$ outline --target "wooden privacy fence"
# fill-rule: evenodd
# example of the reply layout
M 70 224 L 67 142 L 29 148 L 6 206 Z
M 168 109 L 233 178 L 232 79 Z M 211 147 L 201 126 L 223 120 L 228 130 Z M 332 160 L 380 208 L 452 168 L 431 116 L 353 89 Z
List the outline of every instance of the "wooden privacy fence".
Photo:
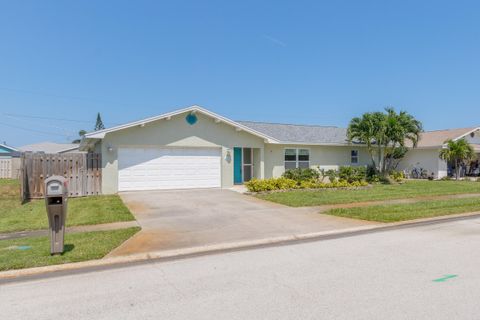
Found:
M 21 188 L 22 200 L 40 198 L 44 197 L 44 182 L 49 176 L 58 175 L 65 177 L 68 182 L 69 197 L 78 197 L 96 195 L 101 194 L 101 155 L 96 153 L 77 153 L 55 154 L 33 153 L 23 153 L 21 160 Z

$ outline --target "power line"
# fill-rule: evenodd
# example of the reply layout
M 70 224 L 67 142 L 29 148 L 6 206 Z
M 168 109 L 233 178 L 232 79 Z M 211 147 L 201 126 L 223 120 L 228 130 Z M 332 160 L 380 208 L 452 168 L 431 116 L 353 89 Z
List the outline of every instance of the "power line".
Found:
M 22 130 L 27 131 L 43 134 L 48 135 L 53 135 L 58 137 L 60 135 L 66 137 L 64 138 L 68 138 L 71 136 L 64 134 L 56 132 L 58 133 L 56 133 L 44 131 L 27 128 L 17 126 L 5 123 L 0 122 L 0 126 L 1 125 L 5 126 Z
M 26 125 L 29 128 L 33 128 L 36 130 L 41 129 L 39 130 L 43 130 L 41 127 L 49 129 L 47 130 L 52 130 L 52 129 L 56 131 L 59 130 L 59 132 L 63 132 L 65 136 L 69 137 L 68 138 L 72 137 L 77 136 L 78 132 L 79 131 L 72 130 L 72 128 L 67 129 L 67 128 L 51 124 L 48 123 L 50 122 L 24 119 L 18 119 L 13 117 L 9 117 L 15 121 L 16 122 L 12 122 L 9 124 L 19 125 L 23 127 Z
M 24 93 L 34 95 L 48 96 L 51 97 L 65 99 L 79 100 L 88 101 L 106 104 L 111 104 L 127 106 L 133 106 L 130 104 L 128 104 L 99 99 L 86 97 L 82 97 L 65 95 L 61 95 L 41 92 L 21 89 L 4 87 L 0 87 L 0 90 L 20 93 Z
M 11 117 L 19 119 L 22 118 L 26 118 L 44 120 L 60 121 L 67 122 L 82 123 L 86 123 L 90 124 L 95 123 L 95 121 L 87 120 L 79 120 L 75 119 L 59 118 L 52 117 L 38 116 L 19 114 L 7 113 L 3 113 L 3 115 L 7 117 Z M 118 125 L 118 123 L 114 123 L 104 122 L 107 126 L 114 126 Z
M 86 123 L 93 123 L 93 121 L 81 120 L 70 119 L 60 118 L 49 117 L 41 116 L 24 115 L 20 114 L 4 113 L 3 114 L 3 115 L 13 117 L 27 118 L 36 119 L 48 120 L 61 121 L 69 122 Z

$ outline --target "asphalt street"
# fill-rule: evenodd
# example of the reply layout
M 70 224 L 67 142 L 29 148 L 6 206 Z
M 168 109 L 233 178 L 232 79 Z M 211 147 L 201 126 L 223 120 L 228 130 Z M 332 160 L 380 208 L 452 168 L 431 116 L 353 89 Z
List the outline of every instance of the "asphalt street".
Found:
M 466 220 L 308 243 L 219 254 L 165 262 L 150 263 L 131 267 L 5 284 L 0 286 L 0 314 L 3 319 L 247 319 L 480 319 L 480 219 Z

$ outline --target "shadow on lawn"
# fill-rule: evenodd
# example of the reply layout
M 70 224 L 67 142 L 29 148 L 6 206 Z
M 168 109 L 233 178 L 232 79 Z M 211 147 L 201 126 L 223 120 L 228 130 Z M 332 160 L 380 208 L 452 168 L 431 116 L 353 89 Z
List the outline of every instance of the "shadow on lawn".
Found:
M 61 254 L 62 256 L 68 252 L 72 251 L 75 247 L 75 245 L 71 244 L 65 244 L 64 246 L 64 250 L 62 254 Z

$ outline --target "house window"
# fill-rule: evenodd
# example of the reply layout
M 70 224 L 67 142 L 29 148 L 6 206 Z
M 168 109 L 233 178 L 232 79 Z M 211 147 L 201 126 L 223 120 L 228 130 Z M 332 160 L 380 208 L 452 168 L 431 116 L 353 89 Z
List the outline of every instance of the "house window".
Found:
M 284 157 L 285 163 L 285 170 L 293 169 L 297 167 L 296 149 L 285 149 L 285 159 Z
M 309 150 L 307 149 L 285 149 L 285 155 L 284 159 L 285 163 L 285 170 L 288 170 L 298 168 L 308 168 L 310 167 L 310 163 Z
M 309 150 L 307 149 L 298 149 L 298 167 L 301 168 L 308 168 L 310 167 L 309 158 Z
M 351 164 L 358 164 L 359 160 L 359 155 L 358 150 L 351 150 Z

